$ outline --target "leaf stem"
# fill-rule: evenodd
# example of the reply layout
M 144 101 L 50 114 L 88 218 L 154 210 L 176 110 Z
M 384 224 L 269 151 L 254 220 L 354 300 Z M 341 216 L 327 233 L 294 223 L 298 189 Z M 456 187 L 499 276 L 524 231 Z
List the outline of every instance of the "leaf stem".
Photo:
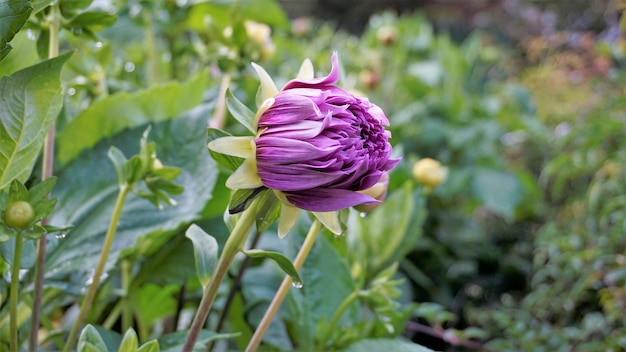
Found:
M 214 115 L 210 123 L 210 127 L 219 129 L 223 128 L 225 124 L 226 108 L 226 92 L 231 82 L 231 76 L 228 72 L 223 75 L 221 82 L 220 89 L 218 95 L 218 99 L 215 110 Z
M 125 200 L 132 187 L 127 184 L 122 184 L 120 188 L 109 226 L 105 238 L 101 254 L 89 289 L 81 305 L 78 316 L 73 326 L 63 351 L 67 352 L 71 351 L 75 343 L 82 325 L 91 306 L 97 291 L 98 284 L 103 273 L 108 256 L 117 228 L 118 223 L 120 218 Z
M 11 268 L 10 298 L 10 351 L 18 351 L 18 315 L 17 310 L 18 304 L 19 272 L 21 261 L 22 244 L 23 240 L 21 231 L 18 231 L 15 241 L 15 249 L 13 261 Z
M 359 296 L 359 290 L 356 290 L 349 295 L 341 304 L 339 308 L 336 311 L 327 327 L 324 332 L 324 334 L 319 341 L 319 350 L 323 351 L 326 344 L 335 326 L 338 322 L 341 317 L 350 304 Z
M 198 338 L 203 325 L 204 325 L 217 294 L 219 288 L 235 256 L 243 247 L 253 225 L 256 219 L 256 207 L 258 200 L 255 199 L 249 207 L 243 213 L 241 217 L 237 222 L 226 242 L 224 248 L 216 266 L 216 268 L 207 285 L 204 289 L 202 298 L 183 347 L 183 352 L 191 352 Z
M 34 352 L 37 350 L 39 329 L 41 316 L 43 290 L 44 268 L 46 253 L 46 237 L 44 236 L 37 241 L 37 257 L 36 262 L 31 323 L 28 352 Z M 59 53 L 59 37 L 61 18 L 61 14 L 59 6 L 59 2 L 55 2 L 50 8 L 48 20 L 49 22 L 49 47 L 48 58 L 58 57 Z M 53 123 L 45 139 L 42 154 L 42 181 L 52 176 L 53 172 L 54 152 L 55 124 Z M 46 224 L 46 219 L 42 219 L 42 224 Z
M 128 260 L 123 260 L 121 264 L 121 276 L 123 296 L 122 299 L 123 303 L 122 316 L 122 331 L 125 333 L 128 329 L 132 327 L 133 320 L 132 309 L 131 303 L 129 295 L 130 279 L 130 270 L 131 266 Z
M 265 334 L 282 303 L 292 283 L 292 278 L 288 275 L 286 275 L 271 302 L 254 334 L 244 352 L 253 352 L 257 350 Z M 293 263 L 296 269 L 300 270 L 310 251 L 321 228 L 321 224 L 318 220 L 314 220 L 298 253 Z

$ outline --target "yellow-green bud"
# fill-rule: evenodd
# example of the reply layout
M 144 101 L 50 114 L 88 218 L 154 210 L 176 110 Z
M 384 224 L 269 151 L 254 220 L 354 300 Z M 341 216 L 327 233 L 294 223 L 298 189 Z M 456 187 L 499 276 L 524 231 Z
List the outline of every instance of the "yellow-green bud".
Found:
M 436 160 L 429 158 L 423 158 L 414 164 L 413 169 L 413 175 L 418 183 L 433 188 L 438 186 L 444 182 L 447 178 L 448 171 L 446 167 L 442 166 L 440 162 Z
M 17 229 L 23 229 L 27 228 L 30 223 L 33 219 L 35 214 L 34 210 L 31 204 L 25 201 L 16 201 L 9 204 L 5 210 L 4 217 L 4 221 L 7 226 Z
M 397 39 L 398 34 L 397 31 L 396 27 L 395 27 L 391 25 L 386 25 L 381 27 L 377 30 L 377 31 L 376 35 L 379 43 L 386 46 L 392 45 Z

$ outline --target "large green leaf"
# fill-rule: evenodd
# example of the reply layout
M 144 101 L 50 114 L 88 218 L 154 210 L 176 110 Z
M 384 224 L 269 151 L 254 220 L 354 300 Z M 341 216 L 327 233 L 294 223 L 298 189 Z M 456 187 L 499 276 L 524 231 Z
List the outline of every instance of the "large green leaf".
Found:
M 114 144 L 127 155 L 135 154 L 145 125 L 122 133 L 110 140 L 104 140 L 93 149 L 83 154 L 59 173 L 59 181 L 52 195 L 59 200 L 57 209 L 50 218 L 51 224 L 72 224 L 76 227 L 63 239 L 50 239 L 50 250 L 47 263 L 46 276 L 49 284 L 75 293 L 89 277 L 89 268 L 95 267 L 114 204 L 118 188 L 114 167 L 106 157 L 109 147 Z M 175 181 L 185 187 L 184 193 L 174 197 L 178 205 L 158 210 L 147 200 L 131 194 L 126 201 L 106 267 L 110 269 L 122 253 L 138 250 L 147 255 L 155 251 L 189 223 L 197 219 L 211 196 L 218 173 L 215 164 L 209 157 L 206 146 L 206 117 L 211 105 L 192 111 L 176 119 L 152 126 L 150 137 L 157 143 L 157 155 L 164 164 L 181 168 L 182 172 Z
M 58 115 L 62 105 L 62 99 L 60 79 L 60 72 L 63 65 L 72 54 L 68 54 L 42 62 L 0 79 L 0 189 L 4 188 L 15 178 L 25 183 L 32 170 L 33 165 L 42 147 L 45 136 Z
M 32 4 L 26 0 L 4 0 L 0 2 L 0 62 L 8 54 L 11 49 L 11 45 L 7 44 L 12 40 L 14 36 L 22 27 L 28 19 L 33 9 Z
M 74 159 L 85 149 L 92 147 L 104 138 L 110 137 L 126 129 L 144 125 L 168 120 L 202 103 L 203 94 L 208 83 L 207 72 L 201 72 L 198 76 L 184 83 L 170 83 L 137 92 L 123 92 L 107 97 L 96 102 L 84 110 L 77 116 L 57 136 L 58 151 L 57 156 L 60 164 L 66 164 Z
M 417 344 L 408 341 L 396 339 L 389 339 L 379 338 L 377 339 L 365 339 L 353 344 L 344 350 L 342 352 L 351 352 L 374 351 L 382 351 L 405 352 L 433 352 L 433 350 Z

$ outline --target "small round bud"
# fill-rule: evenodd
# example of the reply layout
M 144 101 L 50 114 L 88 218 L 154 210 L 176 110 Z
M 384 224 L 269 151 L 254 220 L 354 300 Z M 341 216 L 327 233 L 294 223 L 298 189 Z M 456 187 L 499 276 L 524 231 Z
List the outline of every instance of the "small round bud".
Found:
M 30 203 L 23 201 L 16 201 L 9 204 L 5 210 L 4 217 L 4 221 L 7 226 L 17 229 L 23 229 L 27 228 L 30 223 L 33 219 L 35 214 L 34 210 Z
M 152 169 L 153 170 L 159 170 L 163 168 L 163 165 L 161 161 L 157 158 L 155 158 L 154 160 L 153 158 Z
M 381 79 L 380 75 L 376 72 L 372 70 L 362 70 L 359 74 L 359 79 L 361 83 L 363 86 L 368 88 L 369 89 L 373 89 L 377 87 L 381 80 Z
M 396 27 L 390 25 L 387 25 L 380 27 L 377 31 L 376 35 L 379 43 L 385 46 L 389 46 L 396 42 L 398 34 L 397 31 Z
M 413 175 L 417 181 L 419 183 L 425 186 L 432 187 L 436 187 L 441 184 L 447 179 L 447 175 L 448 171 L 446 167 L 443 167 L 439 161 L 429 158 L 424 158 L 415 163 L 413 167 Z

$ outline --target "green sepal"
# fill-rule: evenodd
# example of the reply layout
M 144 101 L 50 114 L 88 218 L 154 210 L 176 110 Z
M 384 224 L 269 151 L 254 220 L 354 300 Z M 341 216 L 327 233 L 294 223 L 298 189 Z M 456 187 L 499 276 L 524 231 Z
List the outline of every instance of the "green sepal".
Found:
M 209 148 L 209 152 L 212 158 L 222 167 L 231 171 L 236 170 L 243 163 L 244 159 L 242 158 L 232 156 L 218 153 L 213 151 Z M 212 128 L 208 128 L 207 133 L 208 142 L 210 142 L 221 137 L 232 136 L 232 135 L 224 131 L 218 129 Z
M 230 90 L 226 90 L 226 97 L 225 101 L 229 111 L 237 121 L 241 123 L 245 127 L 254 134 L 256 134 L 255 125 L 255 113 L 252 111 L 244 104 L 234 96 Z

